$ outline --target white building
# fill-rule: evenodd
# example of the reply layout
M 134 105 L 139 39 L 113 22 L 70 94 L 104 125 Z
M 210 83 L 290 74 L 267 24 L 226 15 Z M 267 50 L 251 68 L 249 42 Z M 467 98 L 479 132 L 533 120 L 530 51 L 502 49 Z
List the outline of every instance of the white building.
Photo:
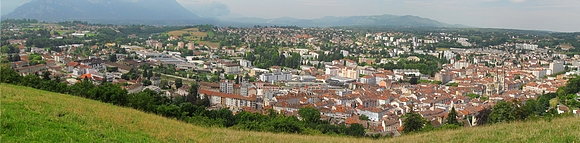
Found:
M 547 72 L 547 70 L 542 68 L 537 68 L 539 69 L 535 69 L 530 72 L 536 77 L 536 79 L 544 78 L 542 77 L 546 76 Z
M 252 62 L 248 60 L 240 60 L 239 63 L 240 61 L 240 66 L 245 67 L 252 67 Z
M 240 66 L 236 64 L 227 64 L 229 65 L 225 65 L 224 68 L 223 66 L 225 74 L 236 74 L 240 73 Z
M 550 72 L 547 74 L 550 75 L 561 72 L 565 70 L 564 65 L 564 63 L 560 61 L 555 61 L 551 63 L 550 62 L 549 68 Z
M 234 86 L 235 82 L 234 81 L 226 80 L 222 80 L 220 83 L 220 92 L 232 94 L 234 91 Z
M 236 94 L 232 94 L 220 92 L 216 92 L 203 89 L 199 91 L 200 98 L 201 96 L 202 98 L 206 96 L 210 99 L 210 104 L 213 106 L 218 105 L 226 108 L 230 108 L 230 110 L 232 110 L 236 111 L 242 108 L 243 107 L 255 107 L 256 103 L 256 98 L 255 96 L 245 97 L 241 95 Z
M 525 43 L 521 44 L 523 43 L 516 43 L 515 46 L 517 49 L 521 49 L 532 50 L 536 50 L 538 47 L 538 45 L 529 44 Z
M 408 75 L 415 75 L 416 77 L 420 77 L 421 75 L 420 71 L 417 69 L 394 69 L 393 72 L 395 75 L 401 74 Z
M 458 60 L 460 61 L 455 61 L 453 65 L 454 69 L 460 69 L 467 68 L 469 66 L 469 62 L 468 62 L 465 60 Z
M 292 80 L 292 76 L 291 73 L 287 72 L 279 72 L 275 73 L 266 73 L 259 76 L 259 79 L 265 82 L 269 82 L 284 81 L 290 81 Z

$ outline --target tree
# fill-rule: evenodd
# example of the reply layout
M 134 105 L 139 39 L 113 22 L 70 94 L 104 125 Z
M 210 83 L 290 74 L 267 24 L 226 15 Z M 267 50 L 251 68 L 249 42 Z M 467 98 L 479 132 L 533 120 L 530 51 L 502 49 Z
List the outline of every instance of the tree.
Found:
M 516 119 L 514 107 L 513 107 L 512 103 L 504 101 L 500 101 L 494 106 L 492 111 L 490 115 L 489 116 L 489 122 L 492 123 L 510 122 L 515 120 Z
M 19 74 L 10 67 L 5 65 L 4 65 L 0 67 L 0 82 L 4 83 L 15 84 L 19 83 L 21 78 Z
M 45 80 L 51 80 L 50 75 L 52 74 L 48 71 L 44 71 L 42 75 L 44 81 Z
M 116 54 L 112 54 L 110 55 L 109 56 L 109 61 L 112 62 L 117 62 L 117 58 Z
M 152 85 L 152 82 L 149 80 L 146 79 L 142 81 L 143 86 L 147 86 Z
M 475 116 L 476 120 L 476 124 L 479 125 L 484 125 L 488 123 L 489 115 L 491 114 L 492 110 L 489 108 L 485 108 L 485 109 L 481 111 Z
M 21 59 L 21 57 L 17 54 L 13 54 L 15 55 L 8 55 L 7 60 L 10 62 L 14 62 L 22 60 Z
M 353 124 L 346 130 L 346 134 L 352 136 L 359 137 L 363 137 L 365 134 L 365 129 L 363 125 L 359 124 Z
M 426 122 L 426 121 L 419 113 L 412 111 L 411 111 L 408 116 L 404 121 L 403 128 L 403 132 L 408 133 L 418 131 L 423 128 Z
M 474 93 L 470 93 L 465 96 L 467 96 L 471 98 L 471 99 L 475 99 L 480 97 L 480 95 Z
M 448 114 L 448 115 L 447 119 L 446 124 L 459 125 L 460 125 L 460 124 L 457 119 L 457 113 L 454 107 L 453 106 L 451 110 Z
M 530 99 L 526 101 L 525 104 L 521 105 L 516 111 L 517 118 L 521 120 L 525 120 L 526 119 L 530 116 L 536 115 L 540 115 L 542 113 L 535 110 L 537 110 L 539 105 L 537 101 L 533 99 Z
M 175 85 L 176 89 L 177 89 L 183 86 L 182 79 L 179 78 L 175 80 Z
M 368 121 L 369 119 L 369 117 L 363 114 L 364 115 L 360 115 L 359 118 L 359 120 L 364 120 Z
M 192 83 L 190 88 L 188 91 L 188 93 L 187 100 L 193 104 L 199 106 L 209 107 L 210 105 L 209 97 L 205 96 L 203 97 L 205 98 L 201 98 L 198 93 L 199 87 L 197 84 L 198 83 Z
M 310 107 L 307 107 L 299 109 L 298 114 L 302 117 L 302 121 L 309 123 L 318 123 L 320 121 L 321 115 L 320 117 L 320 113 L 316 108 Z
M 159 86 L 160 86 L 161 89 L 168 89 L 169 84 L 167 80 L 163 79 L 162 79 Z
M 418 78 L 414 76 L 410 78 L 409 83 L 414 85 L 418 83 Z

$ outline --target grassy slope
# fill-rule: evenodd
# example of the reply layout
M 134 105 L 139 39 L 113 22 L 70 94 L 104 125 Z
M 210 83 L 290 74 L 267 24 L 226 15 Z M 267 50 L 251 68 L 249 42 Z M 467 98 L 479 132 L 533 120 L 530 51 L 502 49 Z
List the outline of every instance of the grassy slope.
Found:
M 71 142 L 149 142 L 386 142 L 503 142 L 555 142 L 580 141 L 580 118 L 567 118 L 554 120 L 550 123 L 543 121 L 492 126 L 433 132 L 410 135 L 384 140 L 374 140 L 324 136 L 313 136 L 240 131 L 218 128 L 204 128 L 126 108 L 122 108 L 107 104 L 72 96 L 52 93 L 24 87 L 2 84 L 0 88 L 0 102 L 1 142 L 60 142 L 64 141 Z
M 77 97 L 48 92 L 25 87 L 0 84 L 0 108 L 1 135 L 0 142 L 60 142 L 64 141 L 71 142 L 156 142 L 313 142 L 317 141 L 332 142 L 341 142 L 345 140 L 349 142 L 359 141 L 359 139 L 340 137 L 294 135 L 256 132 L 238 131 L 219 128 L 204 128 L 154 115 L 127 108 L 123 108 L 112 105 Z

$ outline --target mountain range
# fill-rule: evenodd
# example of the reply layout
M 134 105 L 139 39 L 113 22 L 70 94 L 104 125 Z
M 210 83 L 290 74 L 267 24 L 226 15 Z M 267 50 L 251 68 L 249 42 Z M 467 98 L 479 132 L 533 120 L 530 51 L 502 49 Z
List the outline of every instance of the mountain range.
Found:
M 81 20 L 185 20 L 198 19 L 199 17 L 186 9 L 174 0 L 35 0 L 17 8 L 11 13 L 7 14 L 2 18 L 25 18 L 36 19 L 46 21 Z
M 211 24 L 227 26 L 279 25 L 289 25 L 303 27 L 319 27 L 342 26 L 404 26 L 427 27 L 462 27 L 460 26 L 443 23 L 435 20 L 408 15 L 404 16 L 388 15 L 362 16 L 337 17 L 331 16 L 315 19 L 299 19 L 286 17 L 274 19 L 255 18 L 251 17 L 231 18 L 217 20 L 212 18 L 201 18 L 185 8 L 175 0 L 35 0 L 16 8 L 13 12 L 2 16 L 2 18 L 21 19 L 21 18 L 36 19 L 43 21 L 61 21 L 78 20 L 96 23 L 130 24 L 162 24 L 166 25 Z

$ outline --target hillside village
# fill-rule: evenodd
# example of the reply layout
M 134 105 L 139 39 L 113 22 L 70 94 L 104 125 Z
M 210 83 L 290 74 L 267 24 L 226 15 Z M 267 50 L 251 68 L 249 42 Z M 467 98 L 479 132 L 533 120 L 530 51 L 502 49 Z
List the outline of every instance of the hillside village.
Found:
M 467 126 L 477 126 L 475 116 L 484 109 L 489 108 L 499 101 L 525 101 L 549 93 L 556 93 L 559 87 L 566 85 L 568 79 L 580 74 L 580 55 L 563 54 L 558 50 L 575 49 L 570 47 L 540 46 L 542 42 L 550 39 L 535 38 L 523 40 L 512 33 L 507 34 L 512 40 L 493 45 L 487 45 L 453 32 L 421 34 L 391 31 L 372 32 L 332 28 L 262 27 L 237 28 L 227 27 L 198 27 L 197 32 L 213 33 L 191 38 L 184 38 L 192 35 L 168 35 L 166 31 L 145 34 L 122 32 L 124 26 L 96 25 L 78 23 L 66 24 L 13 24 L 2 28 L 2 39 L 8 39 L 2 46 L 3 59 L 22 76 L 32 74 L 42 75 L 48 71 L 52 79 L 58 79 L 71 85 L 86 79 L 97 85 L 108 82 L 120 85 L 130 93 L 135 93 L 150 90 L 173 99 L 189 96 L 192 87 L 198 87 L 197 95 L 210 101 L 210 109 L 228 109 L 235 113 L 242 111 L 265 113 L 270 109 L 289 116 L 298 114 L 298 110 L 305 107 L 314 107 L 321 113 L 322 119 L 334 124 L 361 124 L 370 132 L 400 134 L 403 122 L 401 117 L 412 111 L 418 112 L 434 126 L 443 124 L 450 110 L 456 108 L 459 119 Z M 580 114 L 577 108 L 558 104 L 557 112 Z M 105 41 L 107 33 L 104 29 L 110 32 L 127 34 L 122 37 Z M 38 39 L 65 42 L 40 45 L 43 41 Z

